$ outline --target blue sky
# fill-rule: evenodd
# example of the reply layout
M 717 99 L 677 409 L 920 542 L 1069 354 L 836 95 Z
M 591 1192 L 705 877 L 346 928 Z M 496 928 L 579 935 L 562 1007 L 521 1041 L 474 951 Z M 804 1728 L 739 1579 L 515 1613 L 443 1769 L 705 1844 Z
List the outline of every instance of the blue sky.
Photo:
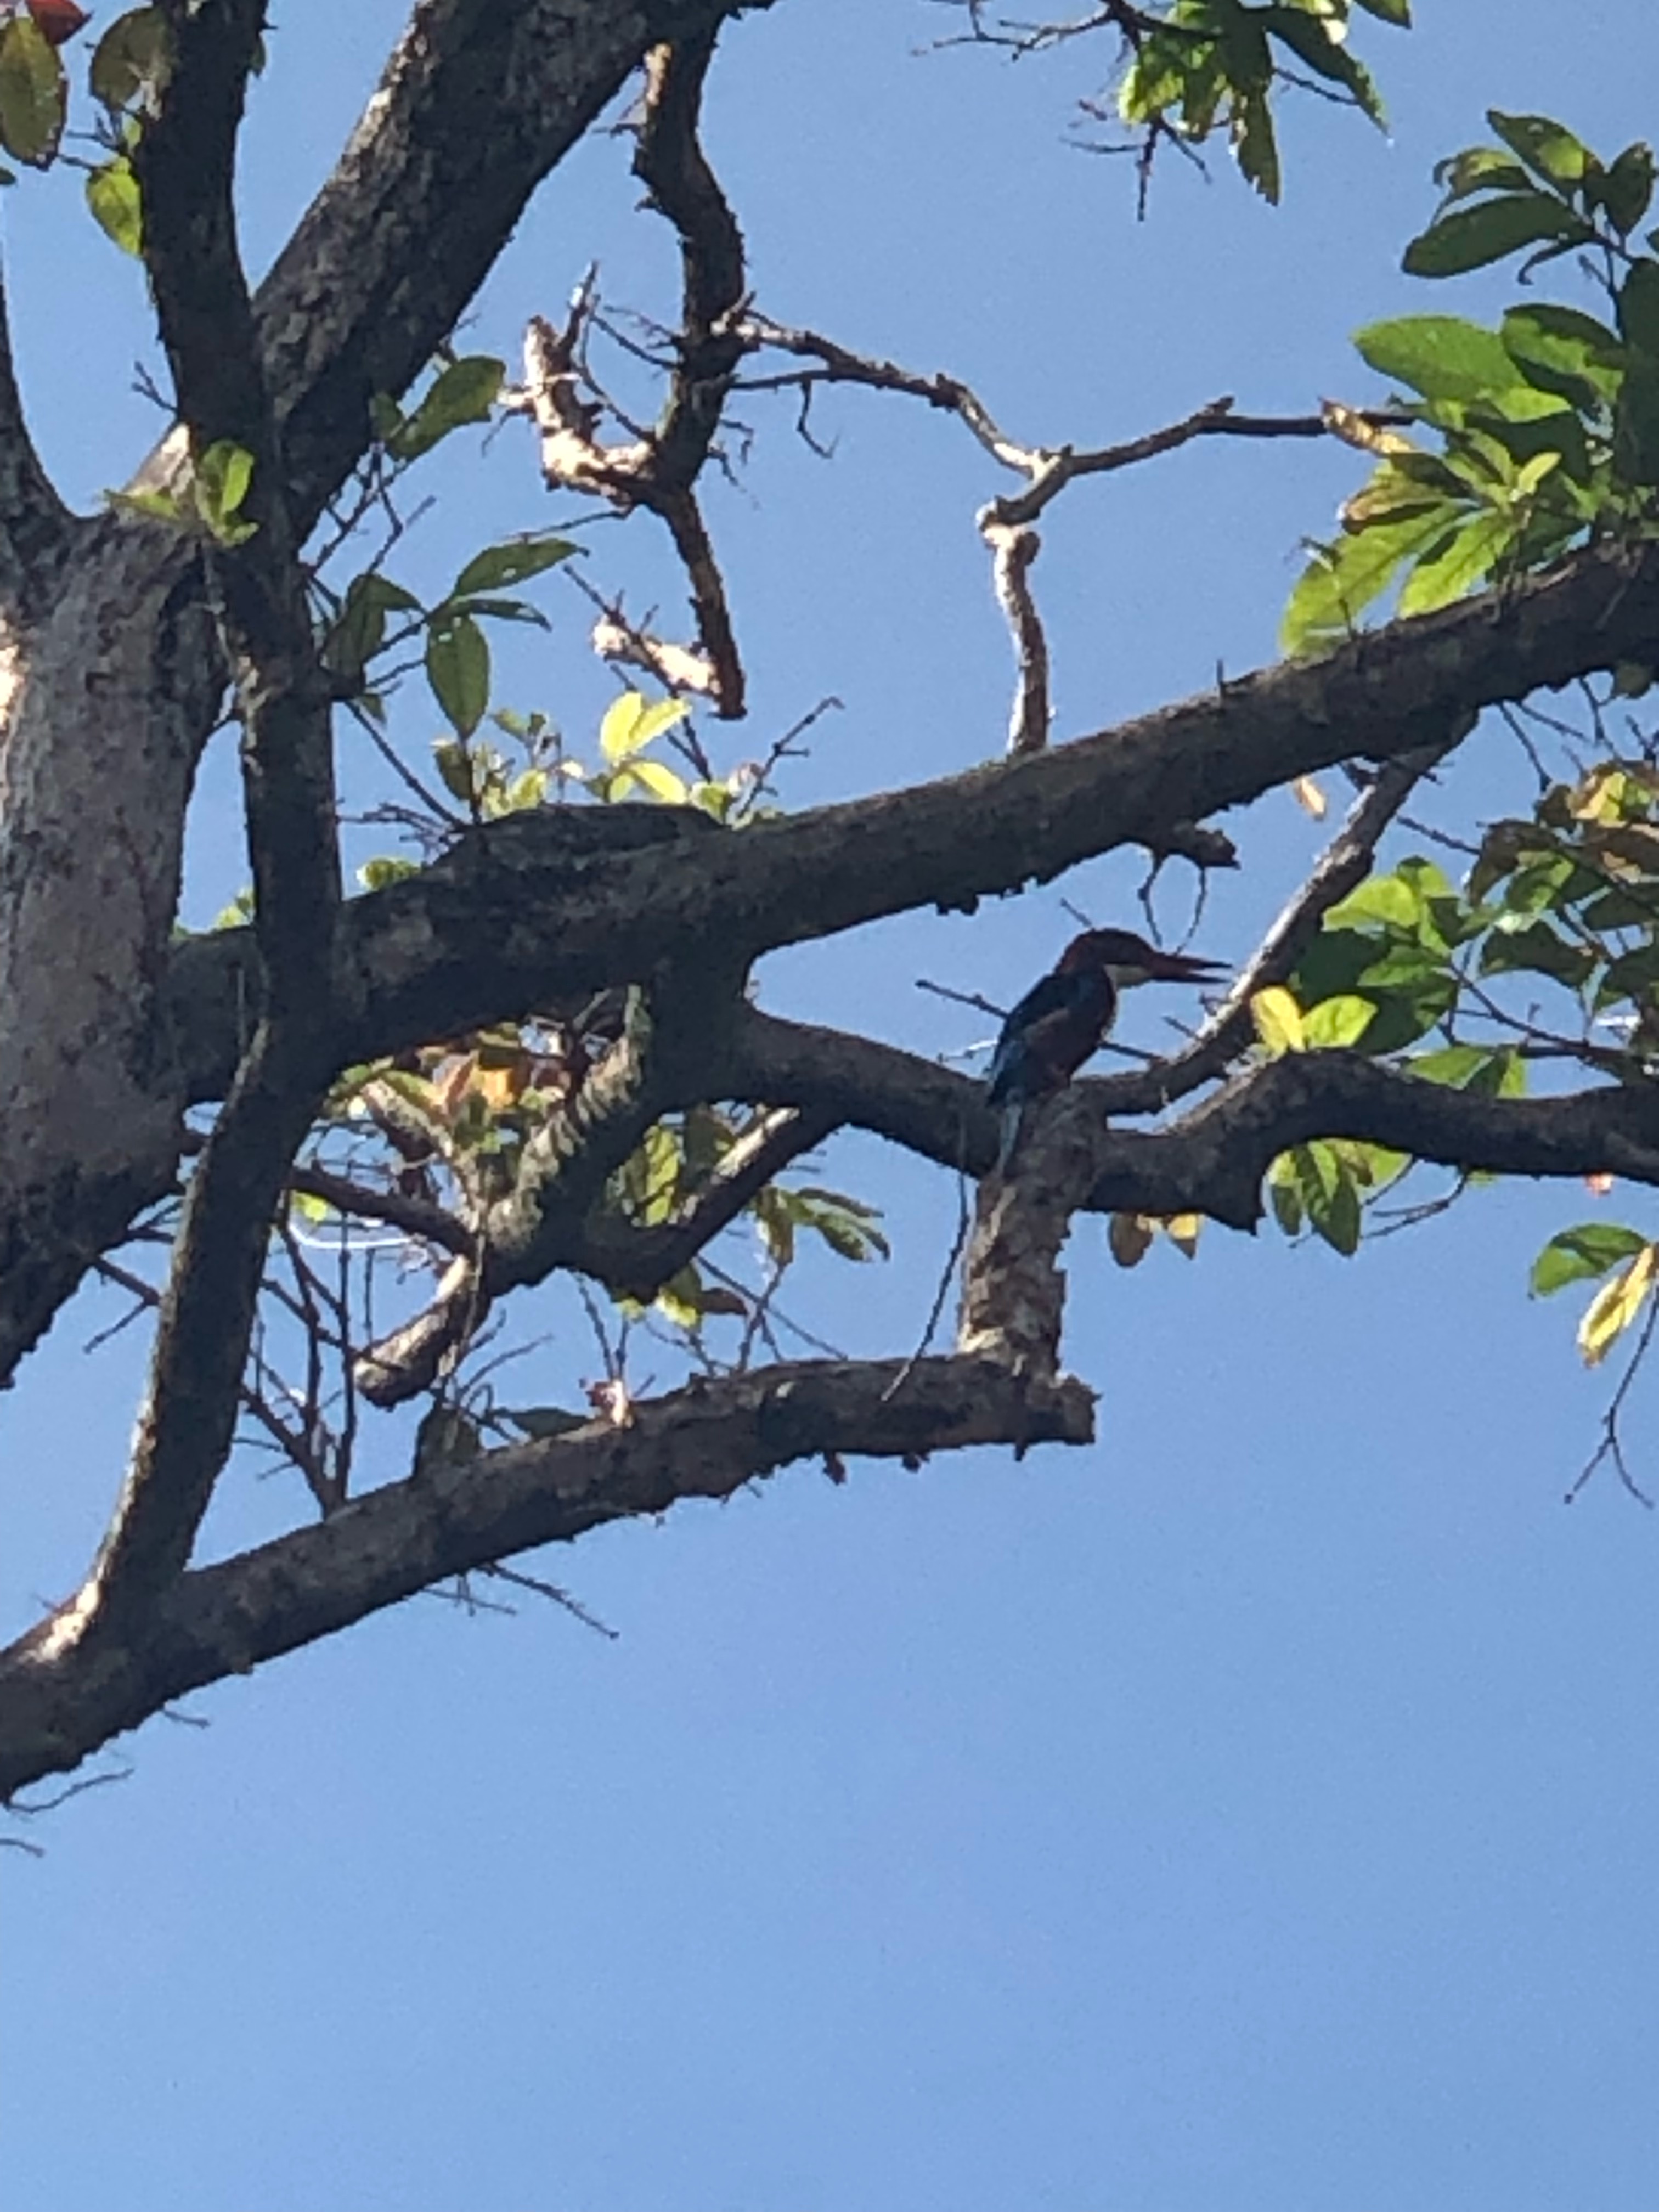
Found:
M 1560 1498 L 1592 1446 L 1605 1384 L 1577 1369 L 1567 1311 L 1525 1300 L 1526 1265 L 1586 1194 L 1500 1188 L 1355 1261 L 1212 1233 L 1191 1267 L 1166 1249 L 1126 1278 L 1086 1223 L 1073 1242 L 1068 1363 L 1103 1392 L 1095 1449 L 854 1468 L 840 1491 L 811 1469 L 538 1562 L 621 1634 L 609 1643 L 551 1608 L 469 1619 L 430 1597 L 210 1695 L 123 1747 L 131 1776 L 31 1825 L 44 1859 L 7 1854 L 0 2206 L 398 2212 L 469 2203 L 556 2212 L 1646 2212 L 1659 2197 L 1659 1802 L 1651 1746 L 1659 1525 L 1605 1479 L 1566 1511 Z M 918 52 L 951 18 L 905 0 L 782 0 L 730 31 L 710 95 L 708 145 L 743 216 L 760 305 L 876 351 L 968 377 L 1018 435 L 1095 442 L 1137 434 L 1227 391 L 1264 412 L 1373 393 L 1347 334 L 1408 307 L 1492 308 L 1501 278 L 1434 294 L 1400 276 L 1399 248 L 1429 214 L 1432 161 L 1480 136 L 1486 106 L 1557 112 L 1605 149 L 1651 132 L 1659 37 L 1645 1 L 1424 0 L 1409 39 L 1364 26 L 1394 115 L 1391 138 L 1309 101 L 1286 112 L 1287 204 L 1266 210 L 1225 167 L 1162 167 L 1140 225 L 1128 168 L 1065 143 L 1082 64 Z M 753 402 L 754 465 L 710 506 L 755 683 L 742 758 L 829 691 L 842 698 L 788 791 L 802 805 L 988 758 L 1006 720 L 1009 663 L 971 514 L 1000 483 L 960 429 L 919 408 L 849 393 L 824 410 L 831 465 L 793 440 L 787 405 Z M 1298 551 L 1355 477 L 1337 449 L 1206 449 L 1072 494 L 1048 521 L 1036 580 L 1053 634 L 1062 739 L 1267 659 Z M 148 347 L 141 278 L 93 232 L 64 173 L 7 194 L 3 221 L 22 378 L 49 459 L 82 503 L 129 472 L 158 421 L 128 376 Z M 131 1421 L 137 1347 L 81 1352 L 104 1307 L 71 1311 L 3 1405 L 0 1580 L 9 1632 L 75 1580 L 108 1506 Z M 914 988 L 921 976 L 1012 1000 L 1070 932 L 1053 890 L 964 918 L 908 920 L 767 963 L 764 1002 L 948 1052 L 982 1036 L 982 1020 Z M 249 258 L 267 259 L 327 168 L 402 15 L 388 0 L 281 12 L 243 167 Z M 672 246 L 638 211 L 622 143 L 597 136 L 551 180 L 477 307 L 465 342 L 505 354 L 598 256 L 611 297 L 669 309 Z M 955 1190 L 865 1140 L 841 1140 L 825 1174 L 885 1205 L 897 1256 L 885 1269 L 811 1266 L 793 1304 L 853 1352 L 912 1346 L 956 1223 Z M 439 581 L 480 541 L 549 519 L 525 440 L 514 428 L 433 467 L 441 507 L 410 542 L 409 580 Z M 1283 798 L 1243 826 L 1247 870 L 1212 895 L 1201 949 L 1237 960 L 1314 851 L 1318 832 Z M 575 598 L 549 586 L 555 627 L 504 653 L 501 698 L 589 732 L 607 695 Z M 205 919 L 243 880 L 228 758 L 209 763 L 194 823 L 191 919 Z M 574 1300 L 526 1308 L 525 1396 L 567 1396 L 593 1355 Z M 299 1502 L 245 1469 L 228 1480 L 217 1541 L 282 1526 Z M 638 529 L 597 548 L 637 605 L 679 590 Z M 1066 887 L 1100 920 L 1127 911 L 1133 870 L 1097 864 Z M 1501 803 L 1504 757 L 1488 747 L 1464 784 L 1474 807 Z M 1638 1461 L 1659 1484 L 1659 1422 L 1638 1420 Z

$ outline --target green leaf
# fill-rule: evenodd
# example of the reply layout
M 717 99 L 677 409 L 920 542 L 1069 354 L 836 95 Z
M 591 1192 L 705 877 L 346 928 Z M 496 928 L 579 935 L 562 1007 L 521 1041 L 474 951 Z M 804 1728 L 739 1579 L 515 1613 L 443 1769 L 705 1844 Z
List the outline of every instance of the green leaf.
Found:
M 788 1194 L 794 1218 L 801 1226 L 815 1231 L 840 1257 L 861 1263 L 890 1257 L 890 1244 L 876 1224 L 881 1219 L 879 1210 L 847 1194 L 813 1188 L 801 1188 Z
M 120 155 L 87 173 L 84 189 L 88 209 L 101 229 L 120 250 L 137 258 L 142 254 L 142 205 L 137 179 L 127 157 Z
M 550 1407 L 497 1408 L 494 1419 L 510 1424 L 527 1437 L 538 1440 L 557 1437 L 586 1426 L 595 1417 L 592 1413 Z
M 1545 974 L 1574 991 L 1581 988 L 1596 965 L 1597 956 L 1585 948 L 1570 944 L 1544 920 L 1523 922 L 1517 927 L 1494 927 L 1483 945 L 1480 966 L 1482 975 L 1522 971 Z
M 1401 616 L 1425 613 L 1449 605 L 1483 581 L 1519 534 L 1520 523 L 1510 514 L 1488 512 L 1473 516 L 1416 562 L 1400 593 L 1399 611 Z
M 751 1207 L 767 1254 L 780 1269 L 793 1264 L 795 1245 L 795 1223 L 787 1194 L 773 1186 L 759 1192 Z
M 672 699 L 652 703 L 639 691 L 628 691 L 613 702 L 603 718 L 599 736 L 601 752 L 607 760 L 615 763 L 623 761 L 685 719 L 689 710 L 684 701 Z
M 1616 473 L 1623 483 L 1644 487 L 1659 486 L 1659 362 L 1643 353 L 1634 356 L 1621 387 L 1615 412 L 1613 455 Z
M 364 862 L 358 869 L 359 880 L 366 891 L 378 891 L 420 872 L 418 862 L 399 856 L 379 856 Z
M 230 440 L 216 441 L 198 458 L 193 472 L 193 492 L 197 514 L 212 536 L 222 544 L 243 543 L 257 526 L 236 520 L 251 485 L 254 465 L 252 454 Z
M 1507 312 L 1501 325 L 1504 343 L 1523 376 L 1539 389 L 1559 395 L 1585 413 L 1615 396 L 1624 371 L 1624 349 L 1616 333 L 1597 319 L 1571 308 L 1545 304 Z
M 497 619 L 523 623 L 545 629 L 551 626 L 543 611 L 525 600 L 495 596 L 475 596 L 468 599 L 452 599 L 433 611 L 434 616 L 463 614 L 477 618 Z
M 1345 535 L 1331 547 L 1316 549 L 1291 594 L 1280 625 L 1281 645 L 1288 655 L 1323 652 L 1352 635 L 1358 616 L 1386 589 L 1400 564 L 1435 544 L 1458 514 L 1449 503 L 1437 502 L 1432 507 Z
M 120 111 L 164 82 L 170 62 L 170 40 L 161 8 L 143 5 L 112 21 L 96 45 L 90 64 L 90 88 L 94 98 L 112 111 Z
M 1530 1272 L 1529 1286 L 1533 1296 L 1547 1297 L 1575 1282 L 1600 1278 L 1643 1249 L 1648 1241 L 1632 1228 L 1607 1223 L 1586 1223 L 1557 1233 L 1540 1252 Z
M 1515 1048 L 1505 1046 L 1489 1050 L 1465 1087 L 1475 1095 L 1498 1098 L 1515 1098 L 1525 1096 L 1527 1089 L 1527 1065 Z
M 1625 236 L 1633 230 L 1647 211 L 1651 200 L 1655 179 L 1655 159 L 1650 147 L 1638 141 L 1626 148 L 1596 183 L 1593 196 L 1614 228 Z
M 1486 1047 L 1458 1043 L 1412 1057 L 1407 1063 L 1408 1072 L 1414 1077 L 1455 1089 L 1465 1089 L 1490 1057 Z
M 1415 931 L 1422 911 L 1422 899 L 1415 885 L 1398 873 L 1371 878 L 1328 910 L 1323 921 L 1326 929 L 1352 928 L 1355 924 L 1375 922 L 1407 932 Z
M 1515 161 L 1506 149 L 1475 146 L 1437 162 L 1432 173 L 1448 203 L 1482 191 L 1532 191 L 1533 185 L 1525 169 Z
M 1363 997 L 1345 994 L 1325 1000 L 1306 1011 L 1303 1024 L 1305 1043 L 1310 1048 L 1345 1048 L 1357 1044 L 1376 1015 L 1376 1005 Z
M 1354 4 L 1371 15 L 1392 25 L 1401 27 L 1409 27 L 1411 23 L 1410 0 L 1354 0 Z
M 1401 261 L 1406 273 L 1425 277 L 1444 277 L 1480 268 L 1510 253 L 1546 240 L 1558 240 L 1567 246 L 1592 241 L 1594 228 L 1555 199 L 1537 192 L 1497 198 L 1441 216 L 1408 245 Z
M 1593 156 L 1575 135 L 1553 118 L 1536 115 L 1507 114 L 1495 109 L 1488 111 L 1487 121 L 1498 137 L 1537 175 L 1560 191 L 1570 191 L 1579 184 L 1593 164 Z
M 351 579 L 338 613 L 321 649 L 325 665 L 338 673 L 359 678 L 383 645 L 388 614 L 395 612 L 419 613 L 420 603 L 414 594 L 382 574 L 370 571 Z
M 1354 333 L 1353 343 L 1364 359 L 1380 374 L 1403 383 L 1430 398 L 1474 398 L 1516 383 L 1518 368 L 1500 336 L 1469 321 L 1449 315 L 1423 314 L 1400 318 L 1368 325 Z
M 1659 263 L 1639 258 L 1626 274 L 1617 296 L 1616 309 L 1620 328 L 1627 343 L 1648 356 L 1659 360 Z
M 394 459 L 405 464 L 421 457 L 456 429 L 488 420 L 505 375 L 505 362 L 493 357 L 471 356 L 447 365 L 441 373 L 412 414 L 398 422 L 386 439 L 388 449 Z
M 457 599 L 518 585 L 574 556 L 579 549 L 571 541 L 556 536 L 539 535 L 518 538 L 485 549 L 467 562 L 456 579 L 450 597 Z
M 1252 92 L 1237 95 L 1232 131 L 1233 152 L 1242 174 L 1270 204 L 1276 205 L 1280 197 L 1281 176 L 1276 136 L 1266 92 Z
M 1288 46 L 1296 57 L 1315 73 L 1344 87 L 1362 111 L 1381 127 L 1385 122 L 1382 104 L 1370 73 L 1351 53 L 1341 38 L 1346 26 L 1335 17 L 1311 15 L 1297 7 L 1270 5 L 1260 10 L 1261 20 L 1269 33 Z
M 67 111 L 67 80 L 57 52 L 30 15 L 20 10 L 0 30 L 0 144 L 19 161 L 44 169 L 53 161 L 64 125 Z
M 1308 1146 L 1294 1148 L 1291 1154 L 1298 1195 L 1310 1224 L 1332 1249 L 1349 1257 L 1358 1249 L 1361 1231 L 1361 1209 L 1357 1185 L 1349 1167 L 1333 1144 L 1316 1139 Z
M 441 780 L 451 795 L 470 809 L 477 799 L 477 778 L 472 757 L 465 743 L 449 738 L 434 742 L 434 758 Z
M 1268 1188 L 1269 1200 L 1276 1220 L 1285 1235 L 1293 1237 L 1300 1233 L 1304 1218 L 1303 1209 L 1289 1155 L 1281 1155 L 1270 1171 Z
M 426 673 L 439 706 L 463 740 L 474 733 L 488 706 L 490 684 L 490 653 L 483 632 L 469 615 L 459 614 L 430 626 L 425 653 Z
M 672 1325 L 694 1333 L 702 1324 L 703 1315 L 701 1279 L 696 1266 L 688 1264 L 661 1286 L 653 1303 L 657 1310 Z
M 157 487 L 142 489 L 137 491 L 107 490 L 104 495 L 107 502 L 117 509 L 141 514 L 182 526 L 185 519 L 175 492 Z

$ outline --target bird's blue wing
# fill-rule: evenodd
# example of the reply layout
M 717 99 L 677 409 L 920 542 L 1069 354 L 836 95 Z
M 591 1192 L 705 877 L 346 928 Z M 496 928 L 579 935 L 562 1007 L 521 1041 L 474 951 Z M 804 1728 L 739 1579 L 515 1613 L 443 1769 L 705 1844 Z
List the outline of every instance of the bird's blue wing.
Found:
M 1031 1052 L 1031 1039 L 1042 1024 L 1070 1012 L 1076 1000 L 1077 978 L 1050 973 L 1024 995 L 1007 1016 L 988 1069 L 989 1097 L 993 1104 L 1023 1093 L 1035 1079 L 1046 1080 L 1041 1056 Z

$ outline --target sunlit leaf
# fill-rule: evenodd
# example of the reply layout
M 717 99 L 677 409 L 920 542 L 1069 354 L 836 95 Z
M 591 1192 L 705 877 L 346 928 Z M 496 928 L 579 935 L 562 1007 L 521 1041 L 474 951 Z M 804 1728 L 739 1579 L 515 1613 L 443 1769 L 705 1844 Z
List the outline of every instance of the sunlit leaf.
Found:
M 1556 1234 L 1539 1253 L 1530 1273 L 1529 1287 L 1534 1296 L 1549 1296 L 1576 1281 L 1599 1278 L 1646 1248 L 1649 1241 L 1633 1229 L 1613 1224 L 1584 1223 Z
M 1360 615 L 1386 588 L 1402 563 L 1432 545 L 1455 518 L 1455 511 L 1438 505 L 1341 537 L 1334 545 L 1312 550 L 1309 564 L 1292 591 L 1280 624 L 1280 642 L 1287 654 L 1296 655 L 1326 650 L 1352 635 Z
M 120 155 L 87 173 L 84 189 L 88 209 L 101 229 L 121 251 L 135 257 L 141 255 L 143 236 L 141 198 L 135 173 L 125 155 Z
M 1303 1013 L 1292 993 L 1280 986 L 1271 986 L 1255 994 L 1250 1001 L 1250 1013 L 1259 1040 L 1270 1054 L 1275 1057 L 1304 1049 L 1306 1041 Z
M 1619 1338 L 1638 1318 L 1653 1285 L 1656 1261 L 1659 1260 L 1659 1245 L 1647 1243 L 1597 1294 L 1582 1319 L 1577 1333 L 1577 1344 L 1587 1366 L 1598 1364 Z
M 1421 897 L 1410 881 L 1397 873 L 1371 878 L 1328 910 L 1324 920 L 1328 930 L 1349 928 L 1365 922 L 1376 922 L 1406 931 L 1414 931 L 1423 909 Z
M 1358 995 L 1340 995 L 1322 1001 L 1307 1010 L 1302 1018 L 1304 1042 L 1310 1048 L 1345 1048 L 1357 1044 L 1374 1019 L 1377 1010 L 1372 1002 Z
M 488 420 L 505 374 L 505 362 L 493 357 L 470 356 L 449 364 L 442 371 L 411 414 L 398 422 L 386 438 L 387 448 L 398 461 L 408 463 L 422 456 L 456 429 Z
M 1495 109 L 1488 111 L 1487 122 L 1497 136 L 1538 175 L 1559 190 L 1570 191 L 1582 181 L 1593 160 L 1587 148 L 1565 126 L 1550 117 L 1526 114 L 1508 114 Z
M 683 700 L 666 700 L 653 703 L 641 692 L 629 690 L 613 702 L 602 720 L 599 733 L 600 750 L 606 760 L 615 763 L 623 761 L 685 719 L 689 710 Z
M 1449 535 L 1443 544 L 1426 552 L 1415 562 L 1401 588 L 1398 609 L 1401 616 L 1426 613 L 1451 604 L 1484 581 L 1518 536 L 1520 523 L 1510 514 L 1491 511 L 1473 515 Z
M 1370 325 L 1355 332 L 1352 341 L 1363 358 L 1376 371 L 1431 398 L 1472 398 L 1518 381 L 1516 365 L 1498 334 L 1462 319 L 1447 315 L 1421 314 Z
M 662 804 L 684 805 L 690 795 L 685 780 L 660 762 L 635 757 L 625 762 L 610 780 L 606 796 L 617 800 L 625 796 L 636 785 Z

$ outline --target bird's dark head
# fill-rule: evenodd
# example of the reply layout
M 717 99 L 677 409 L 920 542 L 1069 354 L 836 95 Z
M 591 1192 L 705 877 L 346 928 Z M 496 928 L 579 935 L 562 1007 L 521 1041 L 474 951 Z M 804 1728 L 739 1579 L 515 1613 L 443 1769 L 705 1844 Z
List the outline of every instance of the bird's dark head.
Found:
M 1057 964 L 1062 974 L 1103 970 L 1111 984 L 1119 990 L 1152 981 L 1203 981 L 1218 979 L 1226 971 L 1216 963 L 1184 955 L 1163 951 L 1133 932 L 1110 928 L 1089 931 L 1072 940 Z

